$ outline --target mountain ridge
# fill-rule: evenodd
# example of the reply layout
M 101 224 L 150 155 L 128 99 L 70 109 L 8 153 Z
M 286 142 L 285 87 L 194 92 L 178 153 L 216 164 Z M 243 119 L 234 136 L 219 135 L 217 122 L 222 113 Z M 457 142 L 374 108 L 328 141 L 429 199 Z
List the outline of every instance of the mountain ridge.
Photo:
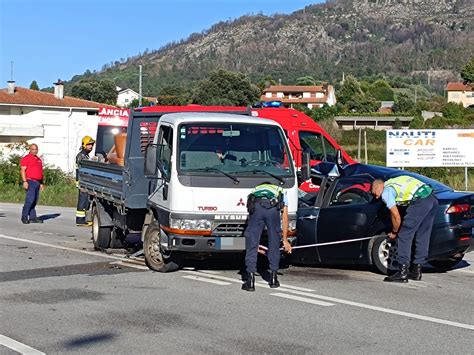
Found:
M 268 75 L 287 84 L 294 83 L 297 77 L 311 75 L 317 80 L 334 82 L 342 78 L 342 73 L 366 76 L 381 74 L 391 76 L 414 76 L 441 87 L 447 80 L 458 79 L 459 68 L 474 54 L 474 3 L 468 0 L 338 0 L 311 5 L 287 15 L 247 15 L 231 21 L 222 21 L 199 33 L 194 33 L 186 39 L 170 43 L 157 50 L 148 51 L 135 57 L 105 65 L 99 73 L 74 76 L 70 84 L 89 76 L 103 78 L 116 78 L 117 85 L 137 89 L 137 66 L 141 64 L 147 76 L 144 82 L 144 94 L 156 96 L 166 85 L 191 85 L 206 77 L 209 72 L 218 68 L 227 70 L 245 72 L 256 82 Z

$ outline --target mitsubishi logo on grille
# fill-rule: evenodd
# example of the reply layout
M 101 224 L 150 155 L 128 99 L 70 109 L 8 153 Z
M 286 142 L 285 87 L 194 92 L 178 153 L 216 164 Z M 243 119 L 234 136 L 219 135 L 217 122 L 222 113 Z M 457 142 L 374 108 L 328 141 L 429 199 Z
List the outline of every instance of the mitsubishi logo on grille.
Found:
M 245 204 L 242 198 L 240 198 L 239 203 L 238 201 L 237 206 L 245 206 Z

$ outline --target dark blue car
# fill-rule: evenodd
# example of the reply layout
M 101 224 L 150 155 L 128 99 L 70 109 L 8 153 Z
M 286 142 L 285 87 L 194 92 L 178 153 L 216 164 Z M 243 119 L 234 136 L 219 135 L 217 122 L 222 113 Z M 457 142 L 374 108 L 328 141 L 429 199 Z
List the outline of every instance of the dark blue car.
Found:
M 374 265 L 379 272 L 386 274 L 388 270 L 397 269 L 397 251 L 396 242 L 389 241 L 386 236 L 391 229 L 390 214 L 383 202 L 374 198 L 370 192 L 371 183 L 375 178 L 387 179 L 401 175 L 411 175 L 432 186 L 439 201 L 439 209 L 435 219 L 431 238 L 428 261 L 434 267 L 445 270 L 449 269 L 459 263 L 471 247 L 473 239 L 474 221 L 474 193 L 455 191 L 449 187 L 429 178 L 414 173 L 390 168 L 360 164 L 349 165 L 343 168 L 331 163 L 322 163 L 312 169 L 312 178 L 314 183 L 320 185 L 320 192 L 312 194 L 301 193 L 299 201 L 296 245 L 298 246 L 369 237 L 375 237 L 368 240 L 318 247 L 295 249 L 291 257 L 292 263 L 303 264 L 365 264 Z

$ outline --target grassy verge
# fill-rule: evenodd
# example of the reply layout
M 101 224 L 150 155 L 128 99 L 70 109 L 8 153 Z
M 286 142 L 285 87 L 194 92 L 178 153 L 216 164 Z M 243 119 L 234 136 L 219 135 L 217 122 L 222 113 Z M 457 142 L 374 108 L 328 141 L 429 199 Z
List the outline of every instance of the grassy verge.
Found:
M 74 184 L 65 183 L 63 184 L 59 184 L 48 186 L 41 193 L 40 191 L 39 205 L 61 206 L 68 207 L 74 207 L 77 203 L 77 196 L 78 194 L 77 189 Z M 0 200 L 3 202 L 24 203 L 25 197 L 25 191 L 20 185 L 6 184 L 4 185 L 0 185 Z

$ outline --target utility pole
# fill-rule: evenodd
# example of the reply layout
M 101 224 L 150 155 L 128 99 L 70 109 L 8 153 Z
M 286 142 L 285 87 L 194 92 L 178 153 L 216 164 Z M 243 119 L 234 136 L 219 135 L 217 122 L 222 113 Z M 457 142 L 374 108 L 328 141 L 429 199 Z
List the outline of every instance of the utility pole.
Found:
M 415 104 L 416 106 L 417 100 L 417 88 L 415 85 L 415 94 L 414 92 L 415 96 L 415 100 L 414 98 Z
M 139 107 L 143 106 L 142 105 L 142 65 L 139 65 Z

